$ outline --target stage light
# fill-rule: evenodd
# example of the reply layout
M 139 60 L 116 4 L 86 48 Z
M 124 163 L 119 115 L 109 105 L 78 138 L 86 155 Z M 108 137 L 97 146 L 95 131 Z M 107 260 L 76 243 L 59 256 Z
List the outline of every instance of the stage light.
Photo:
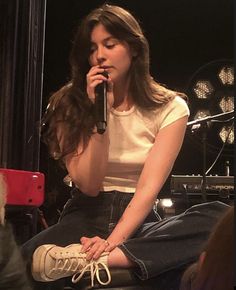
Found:
M 220 100 L 219 105 L 223 113 L 224 112 L 228 112 L 234 110 L 234 98 L 231 96 L 226 96 L 228 97 L 224 97 Z
M 175 203 L 171 198 L 169 198 L 165 197 L 167 198 L 158 199 L 157 198 L 153 207 L 154 212 L 156 212 L 162 219 L 165 218 L 170 217 L 176 214 L 176 210 Z
M 205 99 L 209 98 L 212 94 L 214 90 L 210 82 L 205 80 L 200 80 L 202 81 L 197 81 L 193 89 L 196 95 L 199 99 Z
M 233 144 L 234 142 L 234 126 L 230 127 L 231 126 L 224 126 L 221 130 L 219 134 L 220 137 L 223 142 L 227 142 L 229 144 Z
M 202 176 L 207 176 L 210 172 L 214 174 L 221 175 L 225 174 L 225 165 L 227 161 L 232 167 L 234 154 L 234 132 L 233 128 L 234 92 L 234 75 L 233 60 L 224 60 L 216 60 L 204 65 L 197 70 L 190 79 L 186 92 L 189 98 L 190 115 L 189 120 L 190 130 L 188 130 L 186 136 L 195 148 L 200 151 L 202 158 Z M 205 183 L 203 183 L 202 192 L 203 199 L 205 202 Z M 195 121 L 200 119 L 202 121 Z
M 195 115 L 194 118 L 194 120 L 203 118 L 209 116 L 210 116 L 210 111 L 208 110 L 198 110 Z
M 162 207 L 167 208 L 169 208 L 173 206 L 173 203 L 171 199 L 169 198 L 165 198 L 160 200 Z
M 197 70 L 190 79 L 189 84 L 188 82 L 186 93 L 189 98 L 190 116 L 189 121 L 191 121 L 209 116 L 213 116 L 224 113 L 230 112 L 234 110 L 234 73 L 233 60 L 225 59 L 221 59 L 210 62 L 204 65 Z M 234 131 L 229 129 L 232 125 L 232 117 L 221 118 L 221 121 L 213 120 L 208 123 L 207 140 L 207 150 L 213 153 L 218 153 L 223 143 L 226 142 L 223 154 L 233 156 Z M 193 134 L 188 136 L 199 149 L 201 150 L 202 138 L 202 134 Z M 198 130 L 201 126 L 201 125 L 195 126 Z M 227 122 L 223 122 L 223 120 L 227 120 Z M 196 130 L 192 130 L 192 132 L 196 132 Z
M 221 81 L 223 85 L 233 85 L 234 83 L 234 68 L 231 66 L 225 66 L 220 70 L 219 75 L 220 81 Z

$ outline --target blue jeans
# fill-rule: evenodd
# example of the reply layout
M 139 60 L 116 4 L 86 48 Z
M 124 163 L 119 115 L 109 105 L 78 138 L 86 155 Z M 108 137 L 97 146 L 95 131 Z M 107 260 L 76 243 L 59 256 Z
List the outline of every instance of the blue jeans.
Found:
M 194 262 L 197 258 L 212 228 L 219 218 L 230 206 L 218 201 L 214 201 L 193 206 L 181 214 L 162 220 L 152 210 L 143 224 L 130 239 L 118 246 L 129 259 L 136 263 L 135 273 L 143 280 L 151 278 L 172 269 Z M 85 195 L 77 190 L 73 190 L 72 197 L 66 204 L 58 223 L 41 232 L 25 243 L 22 248 L 23 256 L 29 261 L 35 249 L 42 244 L 56 244 L 60 246 L 66 246 L 73 243 L 79 243 L 82 236 L 92 237 L 99 236 L 105 239 L 109 236 L 132 197 L 132 194 L 114 191 L 110 192 L 102 192 L 96 197 L 89 197 Z

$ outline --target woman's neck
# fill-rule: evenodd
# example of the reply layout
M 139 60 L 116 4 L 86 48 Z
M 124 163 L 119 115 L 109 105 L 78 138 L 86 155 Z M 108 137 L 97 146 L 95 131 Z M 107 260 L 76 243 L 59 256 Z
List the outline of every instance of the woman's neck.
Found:
M 121 102 L 115 102 L 113 106 L 114 109 L 121 112 L 128 111 L 130 110 L 133 105 L 133 101 L 132 101 L 128 99 L 123 99 L 123 101 Z
M 129 82 L 126 81 L 125 84 L 121 85 L 115 85 L 114 88 L 114 101 L 113 108 L 117 110 L 118 111 L 128 111 L 133 105 L 133 100 L 129 92 Z

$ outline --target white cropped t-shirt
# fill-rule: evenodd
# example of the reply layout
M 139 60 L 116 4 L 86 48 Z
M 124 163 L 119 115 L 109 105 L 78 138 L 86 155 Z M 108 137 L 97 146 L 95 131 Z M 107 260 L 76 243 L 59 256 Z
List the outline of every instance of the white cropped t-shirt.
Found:
M 181 97 L 177 96 L 171 101 L 154 111 L 141 110 L 134 105 L 129 111 L 121 112 L 112 109 L 109 118 L 109 132 L 110 144 L 108 166 L 105 178 L 101 190 L 104 191 L 108 191 L 115 190 L 123 192 L 135 192 L 136 186 L 147 156 L 155 141 L 155 138 L 159 130 L 179 119 L 185 116 L 189 116 L 189 110 L 185 101 Z

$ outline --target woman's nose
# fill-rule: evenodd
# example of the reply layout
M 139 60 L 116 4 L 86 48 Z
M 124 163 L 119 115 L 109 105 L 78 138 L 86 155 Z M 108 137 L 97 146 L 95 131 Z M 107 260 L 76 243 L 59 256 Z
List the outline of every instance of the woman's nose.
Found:
M 100 64 L 106 59 L 105 55 L 104 50 L 102 47 L 98 47 L 96 57 L 98 64 Z

